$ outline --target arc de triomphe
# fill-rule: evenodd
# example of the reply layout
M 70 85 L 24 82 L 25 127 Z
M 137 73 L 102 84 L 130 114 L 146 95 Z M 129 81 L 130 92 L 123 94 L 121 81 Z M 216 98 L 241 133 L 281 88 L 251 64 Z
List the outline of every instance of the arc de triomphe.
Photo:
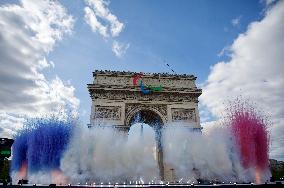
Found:
M 114 126 L 119 129 L 124 130 L 129 130 L 136 113 L 139 111 L 145 123 L 151 124 L 151 122 L 159 120 L 162 124 L 172 126 L 182 126 L 194 129 L 201 129 L 198 108 L 198 97 L 201 95 L 202 91 L 196 87 L 195 83 L 196 77 L 192 75 L 179 75 L 164 73 L 143 74 L 132 72 L 108 71 L 100 71 L 96 70 L 93 74 L 93 83 L 88 85 L 89 92 L 92 99 L 92 103 L 90 121 L 90 125 L 99 125 Z M 146 94 L 141 91 L 141 80 L 147 91 L 152 89 L 151 93 Z
M 118 128 L 120 130 L 127 132 L 138 115 L 140 116 L 139 120 L 152 126 L 155 130 L 157 161 L 161 180 L 175 181 L 174 175 L 170 164 L 164 164 L 163 153 L 161 126 L 165 125 L 173 127 L 181 127 L 200 131 L 201 127 L 200 124 L 198 108 L 198 97 L 201 95 L 202 91 L 196 87 L 195 83 L 196 77 L 192 75 L 176 75 L 164 73 L 145 74 L 132 72 L 108 71 L 95 71 L 93 74 L 93 83 L 88 85 L 88 89 L 92 99 L 92 103 L 90 121 L 90 127 L 95 126 L 109 126 Z

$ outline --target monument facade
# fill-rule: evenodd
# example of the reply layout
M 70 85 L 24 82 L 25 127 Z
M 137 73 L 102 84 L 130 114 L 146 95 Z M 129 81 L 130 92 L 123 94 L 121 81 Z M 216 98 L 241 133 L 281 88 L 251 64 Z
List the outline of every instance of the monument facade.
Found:
M 88 84 L 88 88 L 92 101 L 90 120 L 90 125 L 113 126 L 121 130 L 128 131 L 135 118 L 135 114 L 140 113 L 144 122 L 150 124 L 155 121 L 160 121 L 163 125 L 176 126 L 181 126 L 193 129 L 201 129 L 198 108 L 198 97 L 201 95 L 202 91 L 196 87 L 195 83 L 196 77 L 192 75 L 180 75 L 164 73 L 143 73 L 112 71 L 100 71 L 96 70 L 93 74 L 93 84 Z M 147 93 L 144 91 L 150 91 Z

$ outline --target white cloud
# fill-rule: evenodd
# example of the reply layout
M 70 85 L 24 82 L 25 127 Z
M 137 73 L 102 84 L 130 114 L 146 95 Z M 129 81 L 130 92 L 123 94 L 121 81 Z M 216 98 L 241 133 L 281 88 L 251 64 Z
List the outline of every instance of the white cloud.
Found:
M 112 38 L 118 37 L 123 30 L 124 28 L 124 24 L 118 20 L 118 19 L 115 15 L 111 13 L 108 7 L 109 4 L 110 3 L 104 0 L 85 0 L 85 1 L 87 5 L 84 9 L 85 13 L 85 19 L 86 23 L 90 26 L 93 32 L 97 32 L 105 38 L 109 38 L 114 39 Z M 115 54 L 118 57 L 122 57 L 126 52 L 126 51 L 129 47 L 129 42 L 128 44 L 124 44 L 117 41 L 118 40 L 113 40 L 112 45 L 112 50 Z
M 278 0 L 265 0 L 266 6 L 269 6 L 276 2 Z
M 22 117 L 14 115 L 12 115 L 5 113 L 0 113 L 0 126 L 1 124 L 0 130 L 0 134 L 2 138 L 5 137 L 10 137 L 15 133 L 17 129 L 21 128 L 23 123 L 25 119 Z
M 107 31 L 107 26 L 102 25 L 97 19 L 95 14 L 94 13 L 89 7 L 85 7 L 85 21 L 90 25 L 93 32 L 94 32 L 98 31 L 103 37 L 108 37 L 109 35 Z
M 51 67 L 54 68 L 55 66 L 53 62 L 51 61 L 48 62 L 45 57 L 41 60 L 39 60 L 37 66 L 38 70 L 40 70 Z
M 244 97 L 257 102 L 260 108 L 272 118 L 273 124 L 271 128 L 271 135 L 272 145 L 270 154 L 272 158 L 284 159 L 284 151 L 283 147 L 284 143 L 284 102 L 283 98 L 284 94 L 284 79 L 283 75 L 284 65 L 283 61 L 284 57 L 284 1 L 279 1 L 274 6 L 267 10 L 265 17 L 261 21 L 251 23 L 245 33 L 239 35 L 230 48 L 231 54 L 231 59 L 227 62 L 219 62 L 212 67 L 208 79 L 203 88 L 203 93 L 201 96 L 201 103 L 206 106 L 211 113 L 215 116 L 220 117 L 220 115 L 225 109 L 224 101 L 240 95 Z
M 124 24 L 118 20 L 118 19 L 115 15 L 111 13 L 107 6 L 109 6 L 107 2 L 103 0 L 86 0 L 88 7 L 85 7 L 85 18 L 86 22 L 90 25 L 93 31 L 96 32 L 97 29 L 103 37 L 113 36 L 111 37 L 116 37 L 120 34 L 124 27 Z M 101 22 L 98 21 L 97 17 L 101 19 L 105 24 L 105 25 Z
M 234 27 L 238 27 L 240 24 L 241 16 L 239 16 L 231 20 L 231 22 Z
M 117 57 L 122 57 L 126 52 L 130 45 L 128 42 L 127 44 L 121 43 L 115 40 L 113 43 L 112 47 L 112 51 L 114 52 Z
M 21 0 L 20 5 L 12 4 L 7 4 L 0 7 L 0 100 L 0 120 L 1 126 L 0 135 L 9 136 L 21 125 L 24 117 L 32 117 L 54 113 L 65 110 L 66 105 L 72 110 L 76 111 L 79 101 L 74 95 L 74 88 L 70 84 L 66 84 L 57 77 L 53 80 L 47 80 L 41 70 L 51 67 L 54 67 L 54 63 L 47 60 L 45 56 L 52 51 L 54 46 L 57 41 L 61 40 L 64 35 L 71 33 L 73 26 L 74 19 L 69 15 L 61 4 L 55 1 L 25 0 Z
M 220 57 L 221 57 L 225 55 L 229 55 L 228 54 L 230 50 L 231 49 L 227 46 L 226 46 L 217 54 L 219 58 Z

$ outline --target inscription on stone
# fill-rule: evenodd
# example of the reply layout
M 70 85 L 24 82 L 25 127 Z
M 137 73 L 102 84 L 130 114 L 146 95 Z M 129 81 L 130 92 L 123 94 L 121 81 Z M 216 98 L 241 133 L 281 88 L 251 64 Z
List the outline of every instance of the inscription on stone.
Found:
M 158 111 L 164 116 L 168 115 L 167 114 L 167 110 L 166 105 L 154 105 L 146 104 L 148 105 L 142 104 L 126 104 L 126 114 L 129 114 L 129 112 L 135 109 L 142 108 L 140 109 L 145 108 L 152 108 Z

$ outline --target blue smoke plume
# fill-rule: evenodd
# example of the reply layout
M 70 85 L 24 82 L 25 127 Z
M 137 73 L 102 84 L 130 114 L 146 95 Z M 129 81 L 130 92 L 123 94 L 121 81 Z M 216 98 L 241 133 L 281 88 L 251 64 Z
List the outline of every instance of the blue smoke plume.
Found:
M 14 143 L 12 147 L 13 151 L 13 158 L 11 167 L 11 171 L 19 171 L 22 165 L 26 162 L 28 165 L 28 172 L 35 172 L 39 170 L 48 171 L 55 169 L 59 169 L 60 165 L 60 161 L 61 157 L 67 146 L 72 135 L 72 131 L 75 125 L 74 121 L 70 120 L 64 121 L 54 117 L 50 117 L 52 118 L 44 119 L 41 118 L 28 120 L 25 124 L 24 128 L 16 134 Z

